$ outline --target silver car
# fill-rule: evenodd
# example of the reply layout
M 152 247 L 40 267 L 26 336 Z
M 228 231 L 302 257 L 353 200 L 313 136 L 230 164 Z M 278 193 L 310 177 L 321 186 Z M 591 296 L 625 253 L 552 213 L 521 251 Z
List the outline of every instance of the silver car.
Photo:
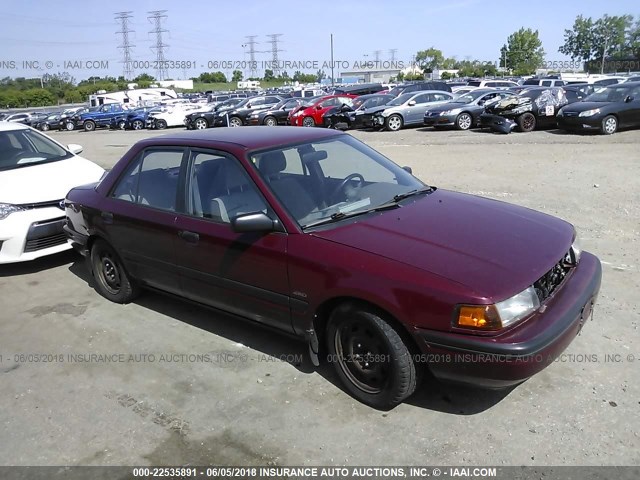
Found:
M 397 98 L 388 103 L 386 109 L 376 114 L 373 120 L 374 126 L 384 127 L 388 130 L 393 131 L 397 131 L 407 125 L 419 124 L 423 124 L 424 115 L 426 110 L 431 107 L 447 102 L 453 99 L 454 95 L 448 92 L 437 90 L 424 90 L 399 95 Z

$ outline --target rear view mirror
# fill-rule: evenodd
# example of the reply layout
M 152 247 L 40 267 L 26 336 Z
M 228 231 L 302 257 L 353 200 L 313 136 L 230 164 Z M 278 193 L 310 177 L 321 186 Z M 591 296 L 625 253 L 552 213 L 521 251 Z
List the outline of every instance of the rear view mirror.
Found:
M 234 231 L 239 233 L 256 232 L 266 232 L 274 230 L 274 220 L 262 212 L 252 213 L 240 215 L 231 220 L 231 226 Z
M 326 159 L 328 155 L 326 151 L 322 150 L 318 151 L 314 151 L 305 153 L 302 154 L 302 159 L 304 163 L 309 162 L 318 161 Z

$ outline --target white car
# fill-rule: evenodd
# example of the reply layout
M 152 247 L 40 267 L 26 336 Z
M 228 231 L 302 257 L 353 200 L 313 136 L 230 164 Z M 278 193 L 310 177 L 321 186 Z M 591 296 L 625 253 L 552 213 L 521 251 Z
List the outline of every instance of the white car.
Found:
M 184 126 L 184 120 L 186 115 L 201 110 L 206 110 L 210 107 L 208 105 L 188 103 L 186 104 L 177 104 L 168 106 L 166 111 L 157 113 L 150 114 L 147 118 L 146 123 L 147 128 L 163 129 L 169 127 Z
M 104 169 L 92 162 L 76 155 L 82 151 L 82 146 L 72 144 L 65 147 L 47 136 L 30 127 L 21 124 L 0 121 L 0 264 L 27 261 L 66 250 L 71 248 L 63 231 L 65 217 L 63 201 L 70 188 L 98 181 L 104 173 Z

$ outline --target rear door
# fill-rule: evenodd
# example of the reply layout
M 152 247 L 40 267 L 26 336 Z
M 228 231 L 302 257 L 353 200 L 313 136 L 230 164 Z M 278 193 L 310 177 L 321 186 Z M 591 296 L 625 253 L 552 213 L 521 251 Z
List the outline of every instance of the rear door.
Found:
M 178 232 L 176 224 L 177 212 L 184 208 L 179 201 L 183 183 L 182 165 L 186 162 L 186 149 L 173 147 L 155 147 L 143 150 L 123 174 L 103 203 L 98 221 L 109 242 L 116 250 L 124 262 L 128 270 L 134 277 L 151 286 L 174 293 L 180 293 L 180 286 L 175 265 L 175 244 Z
M 623 106 L 620 117 L 620 123 L 624 126 L 640 126 L 640 86 L 633 88 L 628 95 L 632 97 L 632 101 L 622 104 Z
M 229 153 L 195 149 L 191 151 L 187 177 L 186 214 L 178 216 L 176 224 L 178 243 L 176 251 L 176 259 L 184 297 L 218 308 L 288 331 L 292 332 L 289 304 L 289 287 L 287 271 L 287 234 L 283 232 L 255 233 L 236 233 L 231 227 L 231 219 L 243 213 L 264 212 L 276 219 L 275 215 L 239 161 Z

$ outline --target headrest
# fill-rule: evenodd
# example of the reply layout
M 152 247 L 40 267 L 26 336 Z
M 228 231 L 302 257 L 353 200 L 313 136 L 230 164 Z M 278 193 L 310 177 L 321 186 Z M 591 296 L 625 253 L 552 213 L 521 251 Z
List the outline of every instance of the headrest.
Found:
M 281 172 L 286 169 L 286 157 L 282 151 L 275 151 L 271 152 L 268 152 L 262 155 L 259 160 L 259 169 L 263 174 L 267 176 L 275 174 Z

